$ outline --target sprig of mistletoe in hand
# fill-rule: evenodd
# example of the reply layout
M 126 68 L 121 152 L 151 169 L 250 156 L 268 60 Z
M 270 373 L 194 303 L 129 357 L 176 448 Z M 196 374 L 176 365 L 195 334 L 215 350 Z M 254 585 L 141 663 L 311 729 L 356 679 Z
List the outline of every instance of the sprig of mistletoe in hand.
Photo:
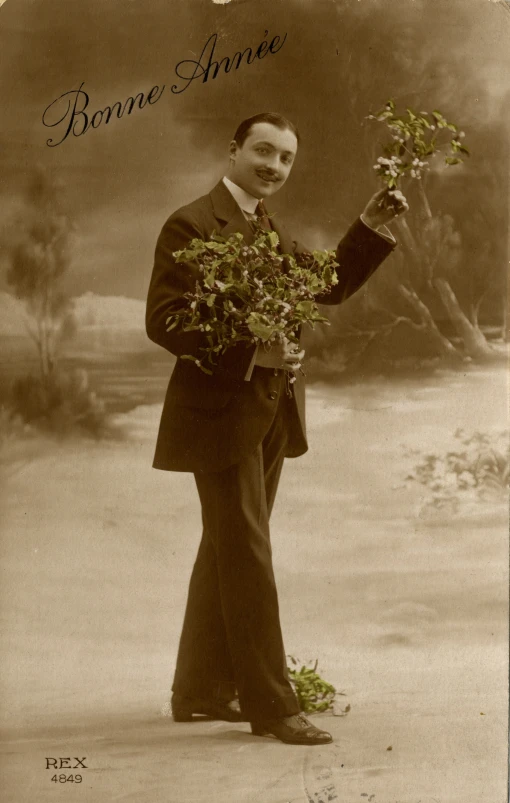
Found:
M 205 373 L 212 374 L 220 356 L 230 347 L 243 341 L 270 348 L 272 343 L 285 338 L 297 344 L 299 340 L 299 327 L 306 323 L 312 327 L 318 322 L 329 324 L 328 319 L 321 315 L 315 301 L 315 296 L 329 291 L 338 281 L 335 270 L 338 266 L 334 251 L 319 251 L 307 252 L 294 256 L 278 253 L 279 238 L 276 232 L 257 227 L 255 241 L 250 245 L 246 244 L 241 233 L 234 233 L 227 239 L 214 233 L 209 242 L 194 238 L 187 248 L 174 252 L 173 256 L 178 263 L 192 263 L 198 266 L 200 276 L 194 291 L 184 294 L 187 303 L 178 309 L 173 309 L 166 320 L 168 332 L 180 326 L 183 332 L 197 331 L 203 334 L 207 344 L 200 347 L 201 355 L 181 355 L 182 359 L 192 360 Z
M 374 168 L 379 178 L 387 185 L 391 192 L 397 189 L 401 180 L 405 178 L 420 180 L 425 171 L 430 170 L 430 160 L 439 153 L 447 151 L 444 160 L 447 167 L 463 163 L 463 156 L 469 156 L 469 151 L 461 142 L 465 135 L 456 125 L 448 121 L 440 111 L 435 110 L 430 113 L 425 111 L 415 112 L 407 107 L 405 114 L 396 114 L 394 100 L 389 100 L 383 109 L 373 115 L 369 115 L 366 119 L 374 120 L 385 125 L 391 135 L 391 141 L 383 146 L 383 155 L 378 158 Z

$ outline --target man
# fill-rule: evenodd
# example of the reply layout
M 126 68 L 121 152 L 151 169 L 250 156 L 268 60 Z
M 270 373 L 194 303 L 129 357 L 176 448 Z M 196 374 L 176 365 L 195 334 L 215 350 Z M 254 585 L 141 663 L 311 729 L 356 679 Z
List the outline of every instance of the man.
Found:
M 243 342 L 227 350 L 211 376 L 202 372 L 192 361 L 177 360 L 165 399 L 153 466 L 160 469 L 193 472 L 202 506 L 203 534 L 191 579 L 173 686 L 172 710 L 175 721 L 190 721 L 195 713 L 229 721 L 249 720 L 254 735 L 272 735 L 289 744 L 322 744 L 332 741 L 330 734 L 313 726 L 303 715 L 288 679 L 271 556 L 269 522 L 284 458 L 298 456 L 307 451 L 303 378 L 296 370 L 303 353 L 286 342 L 266 350 Z M 183 294 L 194 288 L 199 275 L 197 265 L 176 263 L 172 253 L 187 246 L 192 238 L 209 239 L 214 230 L 226 237 L 240 231 L 249 245 L 254 239 L 254 221 L 279 233 L 281 253 L 298 253 L 304 249 L 289 236 L 276 217 L 269 219 L 260 201 L 273 195 L 287 180 L 297 153 L 299 135 L 294 125 L 279 115 L 265 112 L 242 122 L 230 144 L 229 172 L 210 193 L 178 210 L 168 218 L 158 239 L 147 305 L 147 331 L 150 338 L 176 355 L 200 355 L 201 332 L 167 331 L 166 321 L 171 311 L 184 306 Z M 384 190 L 374 195 L 337 247 L 338 284 L 316 300 L 326 304 L 339 304 L 359 289 L 397 244 L 391 234 L 375 230 L 408 209 L 404 196 Z M 294 384 L 285 381 L 296 371 Z

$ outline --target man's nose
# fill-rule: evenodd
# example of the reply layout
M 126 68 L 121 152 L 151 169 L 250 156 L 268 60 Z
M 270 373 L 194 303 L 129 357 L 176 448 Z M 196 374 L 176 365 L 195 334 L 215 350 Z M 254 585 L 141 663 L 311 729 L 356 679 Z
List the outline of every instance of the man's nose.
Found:
M 265 161 L 267 167 L 277 173 L 279 169 L 279 158 L 277 154 L 268 155 Z

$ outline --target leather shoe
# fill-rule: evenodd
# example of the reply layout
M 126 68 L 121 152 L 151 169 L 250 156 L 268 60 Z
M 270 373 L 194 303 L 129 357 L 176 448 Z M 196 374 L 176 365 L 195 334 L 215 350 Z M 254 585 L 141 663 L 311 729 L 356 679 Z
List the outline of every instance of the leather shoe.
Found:
M 246 720 L 241 712 L 238 700 L 227 701 L 214 699 L 198 698 L 189 698 L 177 694 L 173 694 L 171 702 L 172 715 L 175 722 L 186 722 L 193 721 L 193 715 L 200 715 L 205 716 L 211 719 L 228 721 L 229 722 L 241 722 Z
M 256 722 L 251 722 L 251 730 L 254 735 L 263 736 L 268 736 L 272 735 L 279 739 L 283 742 L 288 744 L 305 745 L 318 745 L 330 743 L 333 741 L 331 734 L 317 728 L 302 714 L 298 714 L 293 716 L 272 720 Z

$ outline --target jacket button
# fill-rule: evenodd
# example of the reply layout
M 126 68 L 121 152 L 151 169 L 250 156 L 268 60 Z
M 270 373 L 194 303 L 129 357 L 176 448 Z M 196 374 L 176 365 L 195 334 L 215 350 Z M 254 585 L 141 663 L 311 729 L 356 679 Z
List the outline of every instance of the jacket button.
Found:
M 277 397 L 277 392 L 273 391 L 272 391 L 268 394 L 268 398 L 271 400 L 275 400 Z

